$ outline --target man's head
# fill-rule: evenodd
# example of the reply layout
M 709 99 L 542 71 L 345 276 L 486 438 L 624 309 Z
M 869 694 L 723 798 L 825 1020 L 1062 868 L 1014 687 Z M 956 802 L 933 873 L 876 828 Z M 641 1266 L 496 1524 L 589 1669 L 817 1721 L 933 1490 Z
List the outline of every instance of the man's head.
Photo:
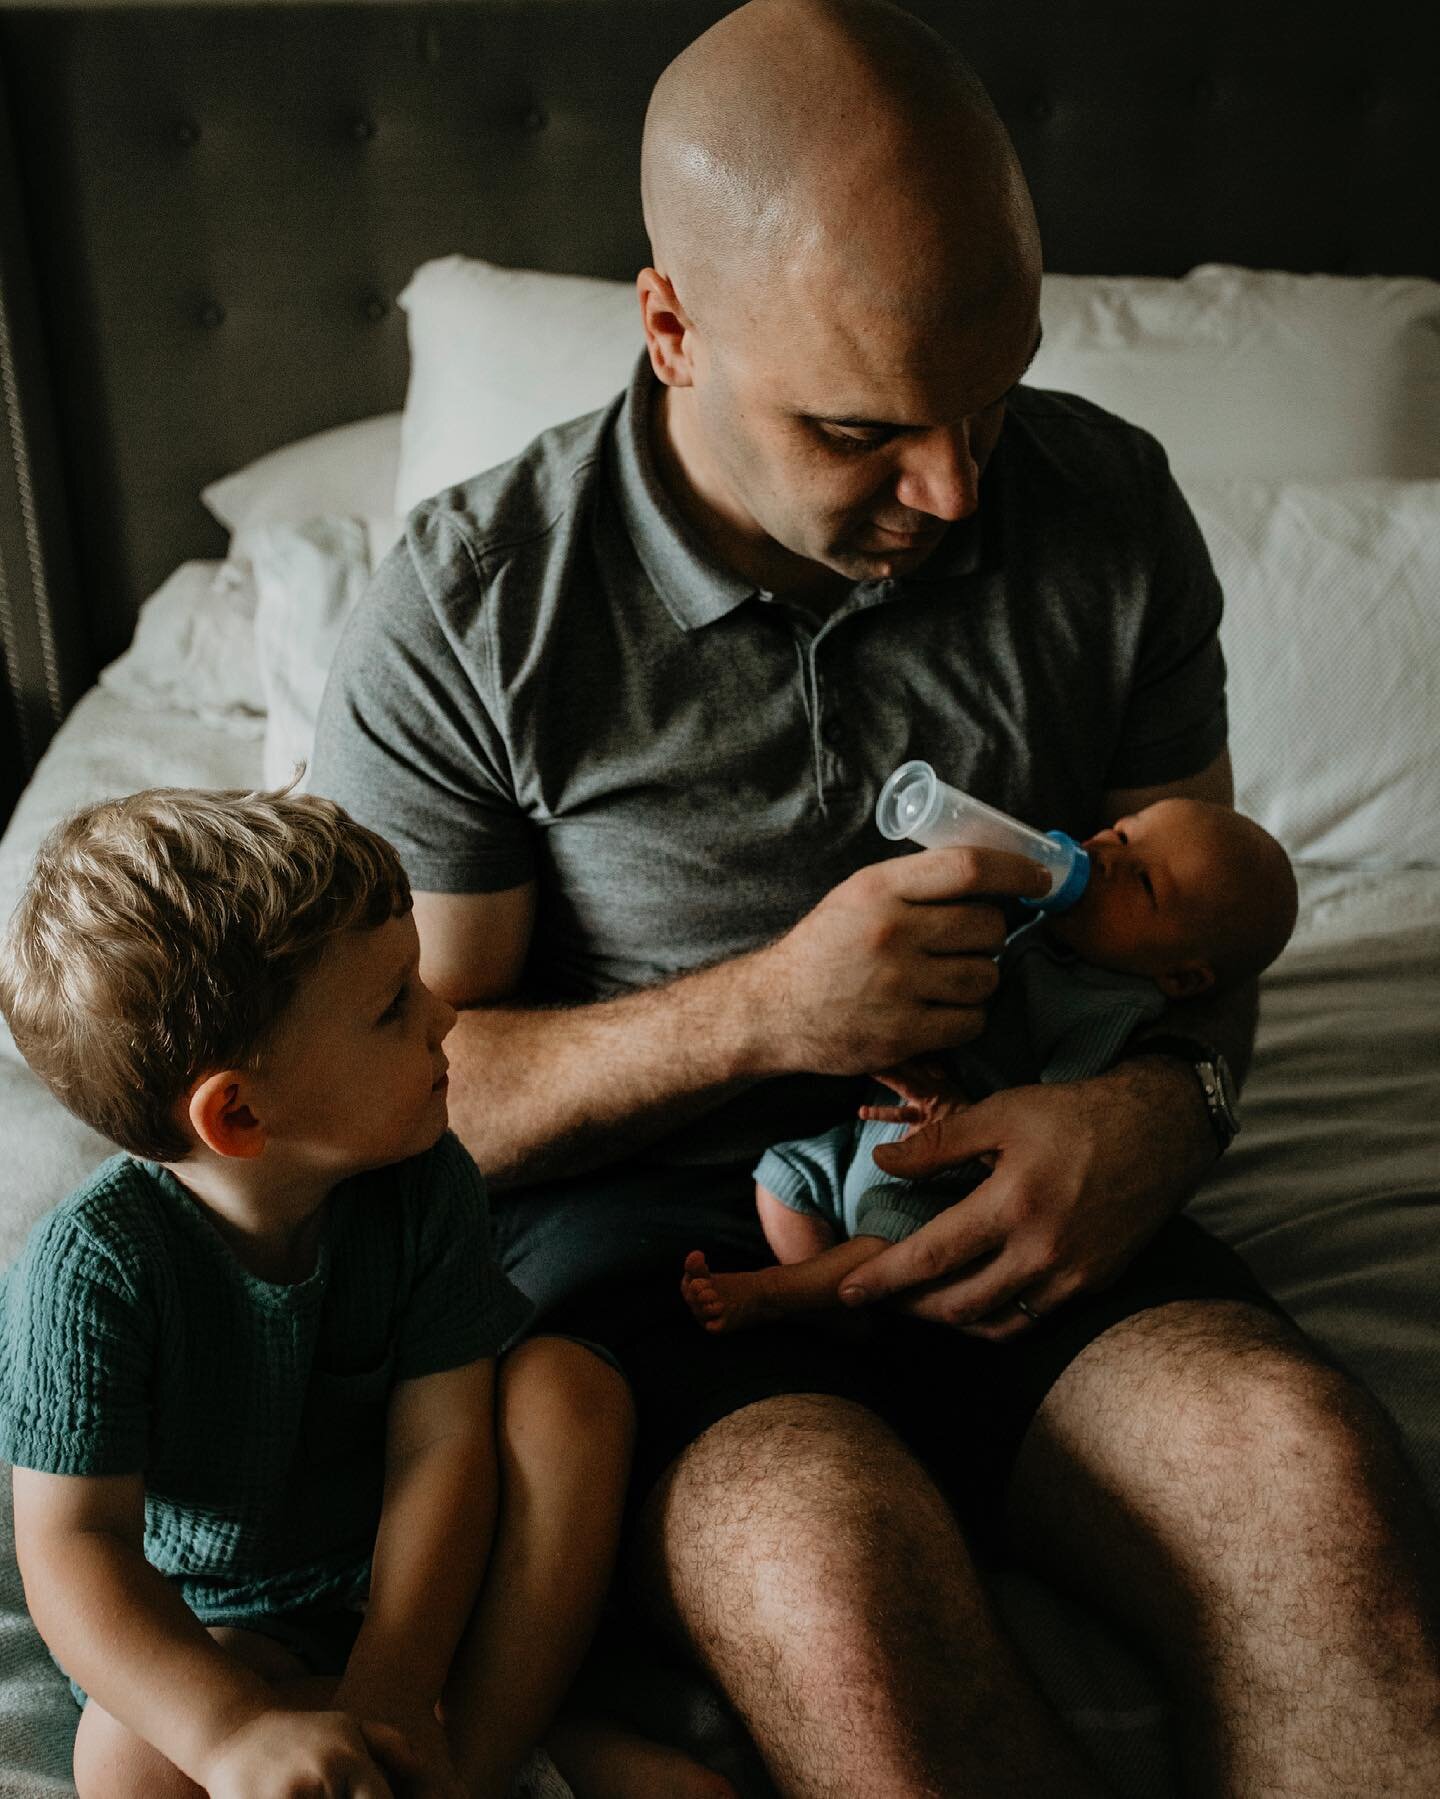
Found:
M 391 846 L 326 799 L 282 793 L 157 789 L 87 808 L 63 822 L 47 837 L 0 949 L 0 1004 L 23 1055 L 60 1100 L 92 1127 L 137 1155 L 166 1162 L 183 1160 L 203 1141 L 225 1154 L 253 1155 L 277 1120 L 310 1134 L 309 1160 L 363 1166 L 427 1148 L 445 1126 L 440 1040 L 455 1015 L 419 987 L 409 884 Z M 318 1142 L 325 1129 L 323 1091 L 350 1120 L 329 1127 L 349 1142 Z M 403 1037 L 386 1016 L 397 1003 L 412 1013 Z
M 660 77 L 647 114 L 642 162 L 645 214 L 655 263 L 638 280 L 652 365 L 668 390 L 659 446 L 701 527 L 730 564 L 774 587 L 832 573 L 853 581 L 912 571 L 934 550 L 947 524 L 974 511 L 978 479 L 999 435 L 1005 398 L 1037 348 L 1040 251 L 1030 199 L 1008 138 L 976 78 L 952 48 L 911 15 L 879 0 L 751 0 L 694 41 Z
M 1077 906 L 1049 921 L 1049 929 L 1088 962 L 1153 978 L 1168 997 L 1182 1000 L 1257 974 L 1280 954 L 1293 929 L 1297 910 L 1296 882 L 1287 855 L 1275 839 L 1258 824 L 1225 806 L 1179 798 L 1160 801 L 1120 820 L 1085 843 L 1092 865 L 1090 882 Z

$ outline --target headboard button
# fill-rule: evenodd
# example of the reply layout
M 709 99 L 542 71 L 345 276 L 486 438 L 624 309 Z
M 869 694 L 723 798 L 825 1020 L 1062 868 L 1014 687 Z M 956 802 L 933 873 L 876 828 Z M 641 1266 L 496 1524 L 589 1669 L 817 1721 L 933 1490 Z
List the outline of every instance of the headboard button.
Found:
M 364 142 L 372 140 L 377 134 L 377 128 L 373 120 L 365 117 L 356 117 L 351 124 L 351 137 L 358 142 Z
M 362 310 L 366 319 L 372 322 L 378 322 L 387 316 L 389 309 L 387 302 L 381 297 L 377 295 L 370 295 L 364 301 Z
M 199 324 L 208 329 L 216 329 L 224 323 L 226 315 L 223 306 L 216 302 L 209 302 L 202 306 L 198 313 Z
M 1036 120 L 1043 122 L 1048 120 L 1053 116 L 1055 109 L 1054 101 L 1047 95 L 1036 95 L 1028 102 L 1028 110 L 1031 117 Z
M 198 127 L 188 121 L 179 121 L 174 128 L 174 137 L 176 142 L 183 147 L 191 147 L 198 142 L 200 134 Z
M 532 107 L 525 112 L 523 119 L 523 123 L 526 130 L 534 132 L 544 129 L 548 121 L 545 113 L 538 107 Z

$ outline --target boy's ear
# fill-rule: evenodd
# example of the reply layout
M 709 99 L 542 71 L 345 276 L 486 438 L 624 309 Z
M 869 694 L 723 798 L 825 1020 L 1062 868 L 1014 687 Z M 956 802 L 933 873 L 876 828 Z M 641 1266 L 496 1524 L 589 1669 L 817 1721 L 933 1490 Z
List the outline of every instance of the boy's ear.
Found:
M 266 1130 L 247 1102 L 245 1077 L 236 1070 L 223 1070 L 205 1077 L 192 1089 L 185 1103 L 190 1125 L 197 1138 L 215 1153 L 225 1157 L 249 1159 L 258 1156 L 266 1145 Z
M 1197 997 L 1215 987 L 1215 972 L 1208 964 L 1201 962 L 1187 962 L 1153 977 L 1162 992 L 1170 1000 L 1183 1000 Z

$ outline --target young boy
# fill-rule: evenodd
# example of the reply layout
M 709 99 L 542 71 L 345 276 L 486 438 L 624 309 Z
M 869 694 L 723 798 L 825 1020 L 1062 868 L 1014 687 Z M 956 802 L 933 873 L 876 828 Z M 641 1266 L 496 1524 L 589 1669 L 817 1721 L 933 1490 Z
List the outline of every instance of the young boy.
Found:
M 1174 798 L 1148 807 L 1085 842 L 1092 863 L 1089 885 L 1073 909 L 1026 924 L 1011 935 L 999 960 L 1000 983 L 982 1035 L 943 1057 L 908 1062 L 877 1077 L 901 1102 L 881 1089 L 859 1108 L 860 1123 L 768 1149 L 755 1171 L 757 1211 L 778 1265 L 740 1273 L 713 1273 L 698 1250 L 687 1257 L 681 1288 L 696 1320 L 711 1332 L 731 1331 L 798 1312 L 839 1308 L 839 1290 L 848 1273 L 964 1197 L 990 1172 L 975 1162 L 921 1184 L 885 1174 L 871 1156 L 876 1147 L 945 1117 L 1004 1087 L 1030 1082 L 1081 1080 L 1104 1070 L 1137 1028 L 1158 1018 L 1166 1000 L 1182 1001 L 1261 972 L 1283 949 L 1296 920 L 1296 884 L 1284 850 L 1262 827 L 1225 806 Z
M 549 1723 L 587 1643 L 612 1563 L 628 1466 L 629 1394 L 617 1372 L 575 1342 L 535 1338 L 496 1363 L 531 1311 L 493 1261 L 482 1182 L 447 1126 L 445 1039 L 456 1013 L 422 983 L 409 887 L 391 846 L 321 798 L 159 789 L 82 811 L 50 835 L 0 953 L 0 1005 L 26 1058 L 67 1107 L 125 1148 L 38 1225 L 0 1295 L 0 1453 L 14 1463 L 16 1549 L 33 1618 L 83 1704 L 73 1764 L 81 1798 L 392 1793 L 501 1795 Z

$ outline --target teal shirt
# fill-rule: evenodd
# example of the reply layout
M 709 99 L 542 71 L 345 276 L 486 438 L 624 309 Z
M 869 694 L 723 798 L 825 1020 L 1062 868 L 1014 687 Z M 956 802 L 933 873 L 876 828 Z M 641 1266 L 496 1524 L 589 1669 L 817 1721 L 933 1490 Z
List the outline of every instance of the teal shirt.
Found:
M 176 1581 L 192 1610 L 205 1622 L 355 1602 L 365 1591 L 383 1491 L 385 1412 L 394 1384 L 496 1354 L 526 1325 L 532 1308 L 494 1263 L 483 1184 L 470 1157 L 449 1132 L 426 1154 L 344 1181 L 328 1199 L 315 1270 L 298 1284 L 273 1284 L 245 1270 L 203 1210 L 166 1169 L 120 1154 L 38 1224 L 0 1290 L 0 1453 L 20 1467 L 72 1475 L 142 1474 L 146 1491 L 144 1551 L 151 1564 Z

